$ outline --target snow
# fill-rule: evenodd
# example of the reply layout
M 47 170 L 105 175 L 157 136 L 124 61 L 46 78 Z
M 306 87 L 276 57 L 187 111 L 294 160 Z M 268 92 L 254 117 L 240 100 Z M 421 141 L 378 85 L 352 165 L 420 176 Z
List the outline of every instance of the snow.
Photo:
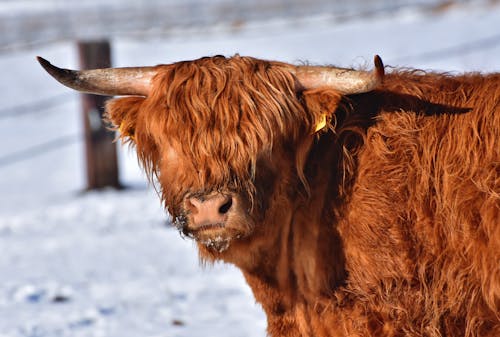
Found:
M 134 152 L 126 148 L 119 148 L 121 180 L 130 188 L 119 192 L 111 190 L 84 194 L 83 154 L 77 96 L 48 77 L 34 60 L 34 55 L 40 55 L 63 67 L 77 67 L 74 44 L 62 41 L 32 49 L 0 54 L 0 141 L 0 337 L 99 336 L 232 336 L 264 336 L 266 323 L 264 315 L 238 270 L 229 265 L 200 266 L 194 244 L 181 238 L 170 225 L 153 188 L 149 186 L 137 165 Z M 386 64 L 456 72 L 469 71 L 500 72 L 500 5 L 485 3 L 459 4 L 445 12 L 433 14 L 404 10 L 394 13 L 341 22 L 326 15 L 306 20 L 254 22 L 237 31 L 178 32 L 176 37 L 118 38 L 113 41 L 114 64 L 118 66 L 149 65 L 219 54 L 240 54 L 292 62 L 331 63 L 341 66 L 370 67 L 373 54 L 380 54 Z M 52 141 L 66 145 L 46 151 L 40 148 L 25 152 L 32 146 Z M 38 108 L 37 101 L 50 99 L 54 101 Z
M 52 41 L 58 41 L 62 39 L 106 39 L 112 37 L 137 35 L 142 37 L 147 36 L 177 34 L 180 28 L 184 33 L 188 29 L 196 34 L 217 30 L 231 30 L 238 29 L 250 22 L 275 20 L 280 17 L 283 21 L 299 20 L 324 13 L 329 13 L 330 17 L 345 20 L 354 16 L 383 13 L 408 8 L 427 10 L 436 7 L 435 0 L 409 0 L 397 1 L 375 0 L 352 0 L 348 2 L 340 0 L 255 0 L 251 1 L 231 0 L 150 0 L 146 2 L 139 0 L 14 0 L 3 0 L 0 4 L 0 29 L 8 34 L 0 34 L 0 51 L 10 51 L 32 45 L 39 45 Z M 474 0 L 480 2 L 486 0 Z
M 119 193 L 112 191 L 88 194 L 14 216 L 4 217 L 0 223 L 0 240 L 3 252 L 0 261 L 0 273 L 4 279 L 0 286 L 0 330 L 10 336 L 198 336 L 206 329 L 222 335 L 227 327 L 249 326 L 240 336 L 256 336 L 264 329 L 263 317 L 253 303 L 250 292 L 235 269 L 219 266 L 206 271 L 200 269 L 192 242 L 180 240 L 177 232 L 167 227 L 166 217 L 159 207 L 155 195 L 145 188 Z

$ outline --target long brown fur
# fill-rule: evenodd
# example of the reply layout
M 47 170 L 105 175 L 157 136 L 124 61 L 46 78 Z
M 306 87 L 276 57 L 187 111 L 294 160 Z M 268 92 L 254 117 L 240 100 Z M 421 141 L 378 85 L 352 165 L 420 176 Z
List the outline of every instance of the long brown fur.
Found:
M 217 252 L 199 244 L 201 258 L 210 261 L 218 259 L 238 265 L 268 316 L 268 335 L 275 337 L 377 336 L 478 337 L 500 337 L 500 74 L 455 76 L 394 69 L 385 79 L 383 86 L 372 92 L 344 97 L 330 88 L 302 91 L 287 64 L 237 56 L 232 58 L 216 57 L 158 67 L 151 95 L 146 98 L 132 97 L 113 100 L 107 106 L 109 118 L 136 147 L 139 159 L 149 174 L 158 178 L 164 203 L 174 217 L 182 214 L 182 201 L 185 195 L 225 190 L 241 195 L 242 205 L 234 217 L 248 235 L 233 242 L 227 251 Z M 312 132 L 322 115 L 327 115 L 328 127 L 316 134 Z

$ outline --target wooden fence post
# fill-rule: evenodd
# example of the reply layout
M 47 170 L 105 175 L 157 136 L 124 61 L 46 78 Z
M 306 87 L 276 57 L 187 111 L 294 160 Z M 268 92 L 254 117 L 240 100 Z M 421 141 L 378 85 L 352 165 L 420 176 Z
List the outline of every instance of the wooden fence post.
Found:
M 114 132 L 108 130 L 102 120 L 105 102 L 109 97 L 86 94 L 82 94 L 82 106 L 84 126 L 87 180 L 87 190 L 109 187 L 120 188 L 121 186 L 119 182 L 116 145 L 113 141 L 115 137 Z M 78 42 L 78 49 L 81 69 L 85 69 L 106 68 L 111 66 L 111 49 L 109 41 L 89 41 L 87 42 Z

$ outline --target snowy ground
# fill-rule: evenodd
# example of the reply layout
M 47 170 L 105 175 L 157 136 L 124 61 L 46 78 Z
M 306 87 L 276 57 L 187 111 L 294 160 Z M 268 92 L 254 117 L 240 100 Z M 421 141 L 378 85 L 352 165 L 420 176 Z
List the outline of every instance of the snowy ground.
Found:
M 0 241 L 0 337 L 98 336 L 145 337 L 190 336 L 265 336 L 265 318 L 239 272 L 230 265 L 200 268 L 193 243 L 180 239 L 176 231 L 170 228 L 153 189 L 148 187 L 136 164 L 133 152 L 123 149 L 120 153 L 122 181 L 133 188 L 120 192 L 110 191 L 83 194 L 82 144 L 79 140 L 80 126 L 77 96 L 50 79 L 33 59 L 40 54 L 60 66 L 77 67 L 74 46 L 66 41 L 31 50 L 0 55 Z M 500 71 L 500 5 L 463 5 L 432 15 L 407 11 L 342 23 L 332 22 L 327 16 L 292 24 L 279 21 L 250 25 L 236 34 L 223 33 L 155 40 L 120 39 L 113 41 L 115 66 L 163 63 L 215 54 L 231 55 L 235 53 L 292 62 L 331 63 L 343 66 L 369 66 L 373 55 L 380 53 L 386 64 L 452 71 Z

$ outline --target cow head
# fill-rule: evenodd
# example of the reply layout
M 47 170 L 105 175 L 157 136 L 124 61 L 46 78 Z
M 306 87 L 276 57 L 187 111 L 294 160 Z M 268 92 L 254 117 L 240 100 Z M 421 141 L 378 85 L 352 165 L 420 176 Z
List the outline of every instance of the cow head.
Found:
M 139 159 L 152 180 L 159 183 L 163 202 L 181 233 L 197 240 L 202 251 L 213 257 L 252 237 L 259 228 L 267 214 L 284 205 L 280 200 L 289 200 L 308 184 L 302 170 L 309 150 L 317 132 L 335 120 L 334 112 L 342 95 L 369 91 L 379 84 L 383 75 L 383 66 L 379 56 L 375 58 L 375 71 L 371 73 L 330 67 L 296 66 L 284 63 L 237 56 L 230 58 L 219 56 L 153 67 L 105 69 L 78 72 L 56 68 L 43 59 L 38 59 L 46 70 L 62 83 L 80 91 L 111 95 L 129 95 L 109 101 L 106 108 L 109 120 L 120 130 L 122 138 L 135 145 Z

